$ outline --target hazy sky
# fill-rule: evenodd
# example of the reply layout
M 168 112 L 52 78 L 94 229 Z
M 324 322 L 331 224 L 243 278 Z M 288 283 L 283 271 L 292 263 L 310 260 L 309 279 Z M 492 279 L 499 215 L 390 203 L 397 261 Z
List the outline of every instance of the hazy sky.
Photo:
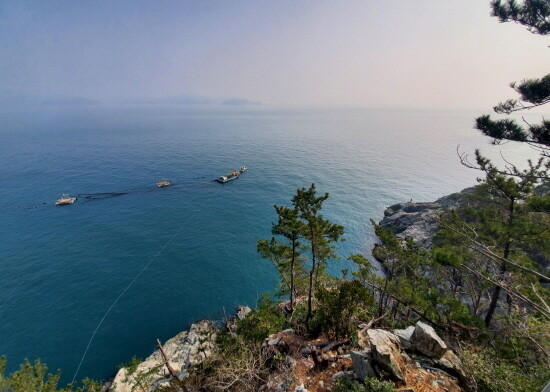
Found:
M 515 96 L 507 83 L 529 77 L 540 77 L 549 72 L 550 52 L 548 38 L 531 34 L 517 24 L 501 24 L 490 16 L 489 0 L 371 0 L 355 1 L 351 0 L 195 1 L 83 1 L 69 0 L 52 1 L 0 0 L 0 89 L 30 94 L 79 96 L 100 100 L 197 94 L 216 97 L 241 97 L 276 105 L 344 105 L 385 107 L 490 108 L 500 100 Z

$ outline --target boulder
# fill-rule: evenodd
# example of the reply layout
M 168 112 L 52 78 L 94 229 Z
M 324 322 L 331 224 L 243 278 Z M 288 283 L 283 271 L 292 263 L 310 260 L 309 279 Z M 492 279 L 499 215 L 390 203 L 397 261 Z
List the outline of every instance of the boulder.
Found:
M 287 329 L 268 336 L 264 341 L 263 344 L 264 347 L 267 346 L 282 348 L 286 347 L 288 345 L 286 340 L 292 341 L 292 340 L 296 339 L 295 331 L 291 329 Z
M 216 329 L 212 322 L 204 320 L 191 325 L 189 331 L 182 332 L 166 342 L 162 347 L 172 367 L 178 374 L 178 378 L 182 379 L 188 376 L 188 369 L 201 363 L 210 356 L 215 343 Z M 167 381 L 170 376 L 162 358 L 161 351 L 157 350 L 144 361 L 138 365 L 135 371 L 130 374 L 126 368 L 121 368 L 117 374 L 110 389 L 111 392 L 146 392 L 155 390 Z
M 448 348 L 445 342 L 438 336 L 433 327 L 420 321 L 417 321 L 415 328 L 410 340 L 413 347 L 421 353 L 431 358 L 439 358 L 447 352 Z
M 353 380 L 355 377 L 355 372 L 353 371 L 340 371 L 335 373 L 330 377 L 334 380 L 338 379 L 339 378 L 344 378 L 349 380 Z
M 273 338 L 266 341 L 265 345 L 268 346 L 275 346 L 282 347 L 286 346 L 286 344 L 282 337 L 279 338 L 275 337 L 277 338 Z
M 410 326 L 405 329 L 396 329 L 392 331 L 394 335 L 398 336 L 400 340 L 401 346 L 403 349 L 407 350 L 411 348 L 412 346 L 410 341 L 415 328 L 414 326 Z
M 379 329 L 369 329 L 367 332 L 373 359 L 378 365 L 382 369 L 386 371 L 394 378 L 399 380 L 403 380 L 403 373 L 405 365 L 405 360 L 400 352 L 400 339 L 395 335 L 387 331 Z
M 436 366 L 448 372 L 453 375 L 457 376 L 459 380 L 466 381 L 466 375 L 462 367 L 462 363 L 461 361 L 452 350 L 447 350 L 440 358 L 435 361 L 435 366 Z
M 251 312 L 251 308 L 247 306 L 241 306 L 243 305 L 239 306 L 238 307 L 235 316 L 238 321 L 242 320 Z
M 238 306 L 234 316 L 230 316 L 230 317 L 226 319 L 226 327 L 228 331 L 233 331 L 235 330 L 237 325 L 237 321 L 241 321 L 242 320 L 251 312 L 251 308 L 247 306 L 243 306 L 242 305 Z
M 355 351 L 351 351 L 351 357 L 354 371 L 355 375 L 359 380 L 363 380 L 368 377 L 375 377 L 376 375 L 370 363 L 371 359 L 371 351 L 363 351 L 359 352 Z M 338 376 L 335 375 L 341 373 L 342 373 L 341 377 L 347 377 L 346 372 L 339 372 L 334 375 L 333 378 Z

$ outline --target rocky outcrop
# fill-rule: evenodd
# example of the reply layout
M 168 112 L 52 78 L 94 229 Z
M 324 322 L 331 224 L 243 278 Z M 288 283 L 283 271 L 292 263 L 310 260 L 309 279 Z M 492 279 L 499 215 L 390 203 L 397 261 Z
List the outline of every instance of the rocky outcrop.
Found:
M 429 391 L 462 391 L 460 384 L 464 377 L 460 360 L 438 335 L 432 327 L 419 321 L 416 325 L 404 329 L 391 332 L 379 329 L 359 330 L 358 335 L 358 340 L 363 351 L 351 351 L 354 374 L 358 380 L 363 380 L 367 377 L 388 378 L 392 379 L 402 386 L 400 390 L 408 390 L 406 389 Z
M 178 375 L 178 378 L 183 379 L 187 377 L 189 368 L 201 363 L 210 356 L 215 343 L 216 328 L 212 322 L 204 320 L 191 325 L 189 331 L 184 331 L 169 340 L 162 346 L 171 366 Z M 162 386 L 169 383 L 170 375 L 160 351 L 157 350 L 133 370 L 126 368 L 121 368 L 115 377 L 110 389 L 111 392 L 146 392 L 155 390 Z
M 363 327 L 358 331 L 358 349 L 349 350 L 350 339 L 340 341 L 308 340 L 291 329 L 278 332 L 269 336 L 264 341 L 262 351 L 270 361 L 276 358 L 278 365 L 271 370 L 258 391 L 285 391 L 320 392 L 330 390 L 341 377 L 362 382 L 369 377 L 393 381 L 400 391 L 417 390 L 428 392 L 464 392 L 460 385 L 464 377 L 459 359 L 430 326 L 418 321 L 415 326 L 393 331 Z M 109 392 L 151 392 L 174 386 L 173 373 L 180 381 L 188 377 L 192 367 L 204 362 L 215 349 L 215 341 L 219 328 L 209 321 L 199 321 L 183 332 L 166 342 L 162 347 L 165 357 L 159 349 L 134 369 L 121 368 L 110 387 Z M 249 311 L 247 307 L 239 307 L 233 320 L 245 318 Z M 235 334 L 231 330 L 232 324 L 227 326 L 228 334 Z M 171 373 L 165 362 L 166 357 L 171 368 Z
M 417 245 L 424 248 L 429 248 L 433 242 L 433 237 L 439 229 L 439 225 L 438 216 L 445 210 L 452 210 L 469 203 L 475 187 L 467 188 L 460 192 L 449 195 L 430 203 L 422 203 L 408 202 L 395 204 L 387 208 L 384 212 L 384 217 L 379 223 L 381 227 L 392 230 L 396 237 L 403 240 L 410 239 Z
M 227 318 L 226 322 L 226 326 L 227 330 L 231 331 L 235 330 L 237 326 L 237 322 L 242 320 L 251 312 L 251 308 L 247 306 L 238 306 L 234 316 Z

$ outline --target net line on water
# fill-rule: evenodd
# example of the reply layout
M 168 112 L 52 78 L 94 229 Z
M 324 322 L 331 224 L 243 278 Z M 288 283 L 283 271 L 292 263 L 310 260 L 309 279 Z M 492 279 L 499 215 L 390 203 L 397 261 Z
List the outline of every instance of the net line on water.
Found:
M 84 201 L 90 201 L 106 199 L 117 197 L 129 194 L 143 193 L 150 192 L 154 192 L 156 188 L 152 188 L 148 186 L 141 186 L 133 188 L 120 191 L 112 192 L 86 193 L 78 193 L 74 194 L 77 199 L 84 199 Z M 212 178 L 205 176 L 194 177 L 192 182 L 183 181 L 173 182 L 170 187 L 173 188 L 179 188 L 183 186 L 204 186 L 212 182 L 215 176 L 211 175 Z M 28 205 L 13 205 L 1 210 L 0 213 L 6 213 L 17 210 L 25 210 L 36 209 L 43 206 L 50 205 L 54 205 L 56 201 L 52 201 L 48 202 L 39 202 Z M 203 180 L 206 179 L 206 181 L 196 181 L 199 180 Z
M 97 325 L 92 334 L 90 338 L 73 377 L 71 383 L 72 384 L 74 383 L 78 373 L 95 336 L 108 315 L 118 302 L 123 296 L 137 280 L 141 275 L 153 262 L 162 252 L 174 239 L 183 229 L 202 209 L 202 206 L 192 214 L 179 228 L 149 261 L 138 273 L 133 279 L 118 296 L 107 310 Z

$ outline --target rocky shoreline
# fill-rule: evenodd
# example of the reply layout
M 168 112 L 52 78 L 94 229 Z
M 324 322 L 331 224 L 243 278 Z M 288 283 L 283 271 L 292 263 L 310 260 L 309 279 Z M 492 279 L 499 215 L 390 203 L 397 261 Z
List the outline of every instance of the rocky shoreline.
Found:
M 439 229 L 438 215 L 447 210 L 453 210 L 470 203 L 470 199 L 476 188 L 470 187 L 456 193 L 440 198 L 433 202 L 412 202 L 398 203 L 388 207 L 384 212 L 384 217 L 379 223 L 382 228 L 391 230 L 400 240 L 410 239 L 418 246 L 422 248 L 429 248 L 433 243 L 433 238 Z

